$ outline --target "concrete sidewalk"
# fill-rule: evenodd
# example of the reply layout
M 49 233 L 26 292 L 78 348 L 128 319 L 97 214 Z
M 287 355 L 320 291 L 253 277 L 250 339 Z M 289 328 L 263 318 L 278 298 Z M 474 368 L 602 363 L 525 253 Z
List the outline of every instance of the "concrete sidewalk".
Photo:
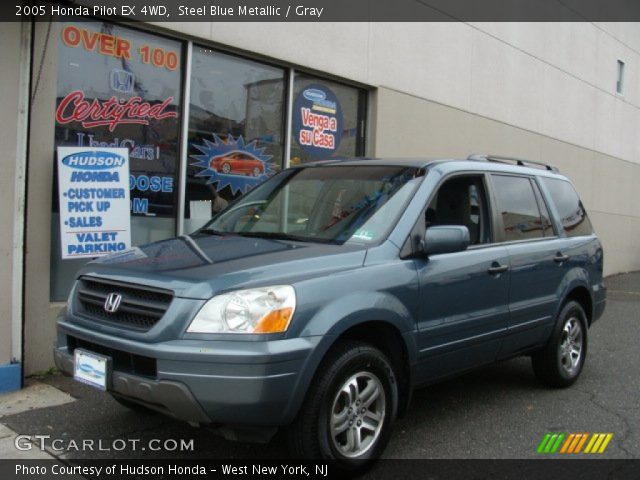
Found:
M 49 384 L 43 383 L 35 379 L 28 379 L 24 388 L 18 391 L 0 395 L 0 458 L 23 459 L 51 459 L 56 457 L 38 448 L 33 443 L 29 442 L 29 450 L 16 448 L 15 441 L 18 434 L 1 423 L 4 417 L 45 408 L 50 408 L 70 403 L 75 402 L 73 397 Z

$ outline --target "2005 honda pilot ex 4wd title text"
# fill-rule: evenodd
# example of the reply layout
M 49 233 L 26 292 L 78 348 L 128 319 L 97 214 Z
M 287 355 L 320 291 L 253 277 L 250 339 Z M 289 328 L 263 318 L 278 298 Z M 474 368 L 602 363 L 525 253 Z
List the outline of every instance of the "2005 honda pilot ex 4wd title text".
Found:
M 572 384 L 582 372 L 587 351 L 588 328 L 604 311 L 603 250 L 572 184 L 552 166 L 477 154 L 466 160 L 331 160 L 283 170 L 234 202 L 194 234 L 143 246 L 91 262 L 79 273 L 65 310 L 59 316 L 55 361 L 61 370 L 105 390 L 125 406 L 157 410 L 192 423 L 217 425 L 230 437 L 261 436 L 266 438 L 283 426 L 293 453 L 307 457 L 333 459 L 347 466 L 376 459 L 384 449 L 397 416 L 405 411 L 413 388 L 487 363 L 529 354 L 537 377 L 546 384 L 560 388 Z

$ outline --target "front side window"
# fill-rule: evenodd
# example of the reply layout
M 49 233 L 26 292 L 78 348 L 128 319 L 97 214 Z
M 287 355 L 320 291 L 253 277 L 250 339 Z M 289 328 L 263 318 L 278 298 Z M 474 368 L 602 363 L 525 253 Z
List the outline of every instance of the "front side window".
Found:
M 381 241 L 394 225 L 422 179 L 420 169 L 391 166 L 334 166 L 293 169 L 283 172 L 264 183 L 232 205 L 209 223 L 201 232 L 205 234 L 227 234 L 343 244 L 346 240 L 368 243 Z
M 504 241 L 515 241 L 543 237 L 544 230 L 539 209 L 530 178 L 504 175 L 492 175 L 496 195 L 497 209 L 501 217 Z
M 574 188 L 569 182 L 559 179 L 543 178 L 542 181 L 549 192 L 558 212 L 562 226 L 569 237 L 585 235 L 591 235 L 593 232 L 593 228 L 589 219 L 587 213 Z
M 451 225 L 466 226 L 469 230 L 471 246 L 491 242 L 491 236 L 490 219 L 487 206 L 486 193 L 482 176 L 461 176 L 445 181 L 431 201 L 425 212 L 426 228 L 438 225 Z

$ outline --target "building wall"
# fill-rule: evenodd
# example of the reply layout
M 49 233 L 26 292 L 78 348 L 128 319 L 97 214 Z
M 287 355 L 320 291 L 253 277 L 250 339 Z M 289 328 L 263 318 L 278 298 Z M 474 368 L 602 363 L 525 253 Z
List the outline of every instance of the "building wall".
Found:
M 161 23 L 162 27 L 339 76 L 374 87 L 384 87 L 486 117 L 625 160 L 640 162 L 640 136 L 636 135 L 640 122 L 640 24 L 634 23 L 461 23 L 319 23 L 315 24 L 223 23 Z M 618 58 L 625 62 L 625 92 L 622 96 L 615 93 Z
M 14 223 L 13 209 L 15 190 L 17 126 L 15 121 L 18 111 L 18 100 L 16 96 L 9 96 L 0 111 L 0 143 L 3 147 L 2 172 L 0 176 L 0 221 L 0 263 L 9 267 L 0 269 L 0 292 L 9 292 L 12 288 L 13 271 L 12 266 L 13 253 Z M 11 326 L 13 299 L 10 295 L 3 295 L 3 299 L 0 303 L 0 365 L 9 363 L 12 355 L 12 343 Z M 4 22 L 0 26 L 0 57 L 9 59 L 13 64 L 17 64 L 19 60 L 20 24 Z M 0 91 L 18 91 L 19 85 L 19 73 L 17 69 L 9 69 L 1 68 L 0 73 Z
M 37 92 L 32 92 L 31 111 L 31 134 L 29 140 L 29 156 L 28 189 L 26 225 L 27 230 L 25 266 L 25 358 L 24 367 L 26 376 L 53 367 L 52 349 L 55 336 L 55 318 L 63 304 L 49 302 L 50 275 L 51 223 L 51 206 L 54 165 L 52 152 L 54 151 L 54 127 L 56 92 L 56 75 L 57 71 L 55 42 L 60 35 L 57 23 L 53 23 L 49 32 L 47 23 L 35 23 L 34 32 L 34 62 L 32 74 L 32 85 L 38 84 Z M 47 43 L 47 31 L 50 37 Z
M 0 304 L 0 392 L 19 388 L 21 375 L 19 363 L 8 364 L 21 361 L 22 285 L 22 278 L 24 198 L 24 150 L 26 135 L 26 103 L 20 93 L 25 91 L 26 85 L 25 68 L 28 64 L 28 58 L 23 58 L 24 53 L 23 49 L 28 41 L 28 27 L 17 23 L 1 22 L 0 27 L 0 56 L 4 65 L 0 70 L 0 91 L 4 92 L 2 108 L 0 112 L 0 144 L 2 151 L 0 182 L 0 271 L 0 290 L 2 297 Z M 9 96 L 5 92 L 13 92 Z

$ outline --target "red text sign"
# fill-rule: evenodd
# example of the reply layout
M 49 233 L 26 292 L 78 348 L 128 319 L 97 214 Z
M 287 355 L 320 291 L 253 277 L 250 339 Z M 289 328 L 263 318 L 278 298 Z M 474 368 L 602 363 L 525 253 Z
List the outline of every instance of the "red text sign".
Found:
M 85 129 L 100 126 L 107 126 L 112 133 L 119 124 L 139 124 L 148 125 L 150 120 L 161 120 L 167 118 L 177 118 L 177 112 L 166 110 L 173 100 L 172 96 L 160 103 L 154 104 L 142 101 L 141 97 L 135 96 L 127 100 L 120 100 L 114 96 L 105 101 L 97 99 L 90 101 L 85 100 L 84 92 L 76 89 L 64 97 L 56 110 L 56 121 L 60 124 L 67 124 L 73 122 L 80 122 Z

